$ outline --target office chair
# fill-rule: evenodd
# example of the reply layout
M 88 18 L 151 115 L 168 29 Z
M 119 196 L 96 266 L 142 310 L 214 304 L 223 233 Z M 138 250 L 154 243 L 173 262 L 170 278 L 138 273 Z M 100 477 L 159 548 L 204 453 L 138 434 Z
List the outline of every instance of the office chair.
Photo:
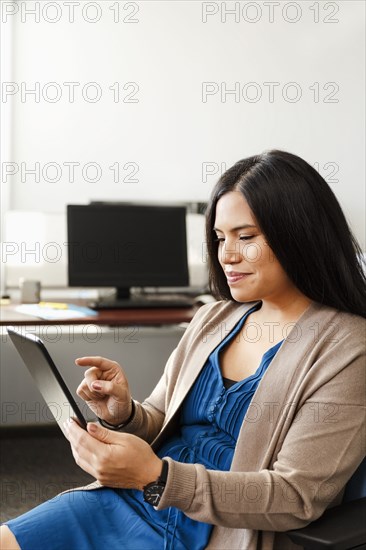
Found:
M 346 487 L 342 503 L 340 505 L 327 510 L 321 517 L 304 528 L 288 531 L 287 536 L 296 544 L 300 545 L 306 550 L 366 550 L 366 458 L 365 458 L 349 481 Z

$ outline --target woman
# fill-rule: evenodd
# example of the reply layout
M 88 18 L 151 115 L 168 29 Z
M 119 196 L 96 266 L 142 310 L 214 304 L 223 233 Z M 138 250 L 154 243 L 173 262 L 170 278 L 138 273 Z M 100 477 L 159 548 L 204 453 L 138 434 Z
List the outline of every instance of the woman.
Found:
M 132 401 L 126 377 L 118 363 L 97 356 L 77 359 L 79 366 L 90 366 L 77 392 L 100 417 L 102 425 L 89 423 L 87 433 L 71 420 L 66 428 L 76 462 L 98 481 L 93 487 L 63 494 L 3 526 L 3 548 L 96 549 L 103 547 L 136 549 L 278 549 L 295 548 L 283 532 L 306 525 L 341 500 L 344 486 L 364 457 L 363 437 L 366 286 L 359 259 L 361 255 L 333 192 L 317 172 L 298 156 L 279 151 L 271 151 L 238 162 L 223 175 L 214 189 L 207 212 L 207 235 L 212 289 L 220 301 L 200 308 L 167 364 L 163 376 L 150 397 L 142 404 Z

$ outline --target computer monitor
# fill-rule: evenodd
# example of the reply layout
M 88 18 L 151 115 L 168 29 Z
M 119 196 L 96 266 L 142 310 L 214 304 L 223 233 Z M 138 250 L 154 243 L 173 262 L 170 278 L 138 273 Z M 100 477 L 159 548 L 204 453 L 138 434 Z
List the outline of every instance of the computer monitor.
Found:
M 96 287 L 116 287 L 118 300 L 129 298 L 131 287 L 188 287 L 189 283 L 186 230 L 186 208 L 182 206 L 165 206 L 119 203 L 92 203 L 88 205 L 67 205 L 68 252 L 68 278 L 69 286 Z

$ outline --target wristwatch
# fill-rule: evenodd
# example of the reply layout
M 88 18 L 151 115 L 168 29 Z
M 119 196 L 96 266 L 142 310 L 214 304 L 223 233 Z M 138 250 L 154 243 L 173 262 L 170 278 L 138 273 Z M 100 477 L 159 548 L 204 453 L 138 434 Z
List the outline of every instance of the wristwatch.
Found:
M 166 485 L 168 473 L 168 467 L 169 465 L 167 461 L 163 459 L 162 462 L 163 462 L 162 469 L 161 473 L 157 480 L 149 483 L 143 487 L 143 496 L 145 501 L 154 506 L 158 505 L 160 501 L 164 491 Z

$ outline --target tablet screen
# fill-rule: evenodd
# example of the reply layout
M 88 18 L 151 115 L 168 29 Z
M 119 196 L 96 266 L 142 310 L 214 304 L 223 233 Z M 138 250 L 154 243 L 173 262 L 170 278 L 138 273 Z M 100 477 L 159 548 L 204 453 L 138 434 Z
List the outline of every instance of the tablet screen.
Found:
M 64 432 L 63 423 L 71 417 L 75 417 L 82 428 L 86 429 L 87 423 L 75 400 L 41 339 L 34 335 L 28 334 L 23 334 L 18 330 L 13 327 L 7 327 L 7 331 L 18 352 L 22 358 L 41 394 L 62 431 Z

